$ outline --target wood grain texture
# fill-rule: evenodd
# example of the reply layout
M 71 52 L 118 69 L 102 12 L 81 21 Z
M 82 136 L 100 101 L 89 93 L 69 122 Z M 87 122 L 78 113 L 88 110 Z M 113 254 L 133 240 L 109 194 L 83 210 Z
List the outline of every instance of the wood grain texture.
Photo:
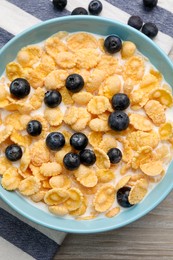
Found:
M 123 228 L 109 232 L 91 235 L 81 235 L 69 234 L 54 259 L 55 260 L 87 260 L 91 259 L 96 260 L 107 260 L 111 259 L 122 260 L 169 260 L 173 260 L 173 191 L 160 205 L 146 216 L 131 224 Z

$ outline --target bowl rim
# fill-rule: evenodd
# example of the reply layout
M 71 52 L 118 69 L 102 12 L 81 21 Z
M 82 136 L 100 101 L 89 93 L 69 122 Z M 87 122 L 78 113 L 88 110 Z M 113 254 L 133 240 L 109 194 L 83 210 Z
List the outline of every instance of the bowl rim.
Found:
M 141 212 L 140 212 L 131 219 L 125 221 L 121 223 L 116 225 L 112 225 L 100 228 L 85 229 L 76 230 L 76 229 L 72 227 L 67 229 L 63 227 L 58 226 L 57 228 L 53 225 L 40 220 L 33 216 L 28 214 L 10 201 L 5 195 L 0 192 L 0 198 L 1 198 L 12 208 L 17 212 L 28 219 L 36 223 L 55 230 L 65 232 L 83 234 L 96 233 L 108 231 L 120 228 L 129 224 L 144 216 L 145 215 L 153 209 L 166 198 L 166 196 L 170 193 L 173 188 L 173 182 L 171 183 L 170 183 L 168 188 L 160 195 L 160 197 L 147 208 Z M 68 16 L 60 17 L 44 21 L 37 24 L 31 27 L 30 27 L 18 34 L 0 49 L 0 55 L 11 45 L 19 38 L 22 37 L 33 30 L 39 29 L 42 26 L 58 22 L 68 21 L 72 21 L 76 20 L 78 21 L 89 20 L 107 22 L 111 22 L 127 29 L 131 31 L 137 35 L 141 38 L 142 38 L 155 48 L 158 52 L 160 56 L 164 57 L 164 58 L 168 64 L 172 69 L 173 71 L 173 64 L 165 52 L 150 39 L 142 33 L 131 27 L 118 21 L 111 19 L 102 17 L 90 16 L 86 16 L 82 15 L 80 16 Z M 1 188 L 0 186 L 0 190 L 1 192 Z

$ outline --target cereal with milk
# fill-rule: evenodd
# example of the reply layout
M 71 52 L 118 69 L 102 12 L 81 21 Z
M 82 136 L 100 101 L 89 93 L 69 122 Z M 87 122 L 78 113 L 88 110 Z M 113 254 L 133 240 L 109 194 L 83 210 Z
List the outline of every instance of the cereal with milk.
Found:
M 69 216 L 79 220 L 89 220 L 104 215 L 109 218 L 114 217 L 124 209 L 141 202 L 153 187 L 162 179 L 171 160 L 173 140 L 173 123 L 170 119 L 170 114 L 173 110 L 173 99 L 171 87 L 166 83 L 161 73 L 155 69 L 146 57 L 139 53 L 134 43 L 129 41 L 123 41 L 120 52 L 110 53 L 104 44 L 105 38 L 83 32 L 73 33 L 59 32 L 41 43 L 24 47 L 18 53 L 16 59 L 7 64 L 5 73 L 0 79 L 0 116 L 0 141 L 1 145 L 0 168 L 1 184 L 4 189 L 11 191 L 15 190 L 37 206 L 45 205 L 51 214 L 62 217 Z M 115 120 L 121 120 L 122 114 L 115 113 L 120 110 L 114 108 L 112 96 L 124 93 L 131 102 L 124 109 L 129 121 L 128 126 L 120 131 L 115 129 L 110 123 L 110 114 L 117 114 Z M 14 96 L 11 91 L 11 83 L 18 78 L 27 80 L 31 88 L 30 93 L 22 97 Z M 87 143 L 83 149 L 76 149 L 73 145 L 71 138 L 75 132 L 83 133 L 87 138 Z M 71 75 L 77 75 L 83 78 L 83 85 L 71 90 L 67 86 L 67 78 Z M 61 133 L 61 148 L 55 150 L 53 144 L 48 144 L 47 137 L 50 133 Z M 68 168 L 64 158 L 69 152 L 79 158 L 78 167 L 72 169 Z M 50 91 L 54 91 L 52 98 L 56 104 L 57 90 L 62 99 L 57 105 L 50 104 L 49 98 L 45 103 L 45 95 Z M 92 163 L 88 161 L 88 157 L 82 160 L 82 152 L 86 149 L 92 150 L 94 155 Z M 36 134 L 31 129 L 27 129 L 30 121 L 39 122 L 40 132 Z M 13 153 L 7 155 L 6 150 L 12 146 L 16 149 L 21 148 L 20 156 L 15 158 Z M 73 89 L 73 78 L 70 83 Z

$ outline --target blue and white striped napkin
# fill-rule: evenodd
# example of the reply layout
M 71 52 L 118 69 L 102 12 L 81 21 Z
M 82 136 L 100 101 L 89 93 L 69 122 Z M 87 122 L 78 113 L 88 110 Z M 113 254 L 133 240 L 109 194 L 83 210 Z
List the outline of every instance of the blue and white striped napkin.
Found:
M 11 209 L 0 199 L 0 259 L 5 260 L 32 260 L 30 259 L 47 260 L 52 259 L 64 239 L 66 234 L 62 232 L 58 232 L 38 225 L 22 217 Z M 69 15 L 72 10 L 77 7 L 83 7 L 87 9 L 90 0 L 80 1 L 82 0 L 69 0 L 65 10 L 60 12 L 53 8 L 51 0 L 0 0 L 0 48 L 18 33 L 41 21 L 62 16 Z M 124 1 L 120 0 L 100 0 L 103 4 L 103 10 L 100 16 L 118 20 L 126 24 L 130 15 L 140 15 L 146 23 L 148 21 L 156 23 L 159 29 L 159 33 L 154 41 L 169 55 L 173 55 L 173 32 L 172 28 L 173 20 L 173 0 L 159 0 L 158 6 L 151 11 L 146 11 L 143 6 L 142 0 L 128 0 Z

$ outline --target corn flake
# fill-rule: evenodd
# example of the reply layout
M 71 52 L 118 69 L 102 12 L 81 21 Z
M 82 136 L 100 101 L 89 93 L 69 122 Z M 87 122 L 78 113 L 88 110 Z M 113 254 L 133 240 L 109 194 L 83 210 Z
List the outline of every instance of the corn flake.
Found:
M 114 76 L 109 76 L 102 84 L 99 90 L 99 94 L 102 95 L 103 95 L 109 99 L 111 99 L 113 96 L 114 95 L 120 92 L 121 88 L 121 81 L 118 75 L 112 75 Z
M 65 105 L 72 105 L 74 102 L 70 94 L 66 88 L 67 87 L 64 87 L 59 90 L 59 91 L 62 97 L 62 100 Z
M 44 197 L 44 202 L 49 205 L 58 205 L 65 202 L 69 197 L 69 192 L 67 190 L 60 188 L 55 188 L 53 189 L 49 189 L 51 190 L 47 191 Z
M 61 174 L 61 175 L 51 177 L 49 181 L 50 186 L 53 188 L 58 188 L 69 189 L 71 187 L 71 183 L 70 179 L 66 176 Z
M 140 164 L 140 168 L 142 171 L 144 173 L 149 176 L 155 176 L 161 174 L 163 170 L 163 166 L 161 161 L 150 161 L 150 162 L 142 164 Z
M 166 122 L 166 123 L 162 125 L 159 127 L 159 131 L 160 139 L 163 140 L 168 140 L 172 137 L 173 133 L 173 127 L 171 123 L 170 122 Z
M 48 38 L 45 43 L 45 49 L 46 51 L 51 57 L 56 58 L 57 54 L 65 51 L 68 51 L 68 49 L 66 45 L 55 35 L 55 36 Z
M 153 129 L 153 126 L 150 120 L 146 117 L 142 115 L 138 114 L 132 114 L 129 116 L 130 122 L 130 124 L 137 130 L 145 131 L 149 131 Z
M 109 102 L 108 98 L 107 98 L 103 96 L 94 96 L 89 102 L 87 106 L 88 111 L 91 113 L 96 115 L 104 113 L 108 108 L 109 106 Z
M 63 69 L 69 69 L 75 67 L 77 60 L 76 55 L 72 53 L 68 52 L 61 52 L 57 54 L 55 60 L 58 66 L 62 68 Z
M 55 215 L 62 216 L 67 215 L 69 213 L 68 210 L 65 205 L 61 204 L 59 205 L 53 206 L 49 206 L 48 208 L 51 213 Z
M 157 89 L 151 92 L 149 98 L 150 96 L 150 99 L 159 101 L 161 105 L 163 105 L 167 107 L 171 107 L 173 105 L 173 101 L 172 94 L 167 90 L 161 88 L 157 88 Z
M 24 152 L 20 161 L 20 170 L 23 172 L 25 172 L 27 169 L 29 165 L 31 160 L 30 153 L 29 149 L 27 147 Z
M 45 84 L 46 89 L 50 90 L 55 89 L 60 89 L 65 86 L 65 81 L 68 76 L 68 73 L 64 70 L 60 70 L 60 69 L 58 70 L 54 70 L 50 72 L 47 76 L 44 81 L 44 86 Z
M 40 168 L 40 173 L 47 177 L 59 175 L 62 171 L 62 169 L 61 165 L 55 162 L 50 162 L 46 163 L 43 163 Z
M 4 142 L 11 134 L 13 130 L 13 126 L 9 125 L 7 125 L 4 129 L 0 131 L 0 143 Z
M 41 190 L 36 193 L 30 196 L 32 197 L 29 198 L 33 199 L 31 200 L 37 203 L 43 200 L 45 195 L 46 191 Z
M 108 122 L 99 118 L 94 118 L 96 119 L 92 119 L 89 123 L 89 126 L 92 131 L 99 132 L 105 132 L 109 130 Z
M 18 172 L 17 168 L 16 168 L 12 166 L 12 167 L 7 168 L 7 169 L 4 173 L 1 180 L 1 184 L 4 189 L 9 190 L 16 190 L 19 186 L 21 179 L 21 177 Z
M 109 218 L 111 218 L 117 215 L 118 213 L 119 215 L 120 209 L 119 207 L 114 207 L 116 208 L 113 208 L 106 213 L 105 216 Z
M 12 135 L 11 133 L 10 139 L 15 143 L 21 146 L 22 146 L 26 147 L 30 145 L 32 141 L 31 137 L 28 135 L 21 135 L 18 131 L 14 130 L 13 129 Z
M 76 131 L 80 131 L 85 129 L 91 118 L 91 116 L 89 112 L 88 112 L 86 108 L 80 107 L 78 109 L 78 117 L 77 121 L 73 124 L 71 126 L 72 129 Z
M 17 60 L 23 68 L 24 67 L 30 67 L 35 64 L 39 61 L 42 54 L 42 48 L 38 46 L 30 45 L 32 46 L 28 46 L 23 48 L 18 52 L 17 56 Z
M 144 59 L 142 57 L 138 56 L 133 56 L 127 60 L 124 65 L 124 67 L 123 76 L 124 80 L 130 79 L 135 82 L 139 82 L 142 78 L 144 74 Z
M 89 34 L 85 33 L 76 33 L 68 37 L 67 41 L 67 45 L 70 50 L 75 51 L 80 50 L 78 49 L 90 48 L 97 49 L 98 45 L 98 43 L 95 37 Z
M 50 156 L 48 148 L 47 148 L 44 140 L 40 140 L 36 142 L 31 146 L 30 152 L 31 156 L 31 161 L 34 166 L 40 166 L 44 163 L 49 162 Z
M 122 177 L 119 181 L 116 186 L 116 189 L 117 191 L 123 187 L 126 186 L 126 185 L 130 179 L 131 177 L 131 175 L 127 175 L 127 176 Z
M 147 193 L 147 188 L 148 184 L 146 180 L 145 179 L 141 179 L 136 182 L 135 187 L 134 185 L 130 191 L 128 199 L 129 201 L 129 203 L 133 205 L 138 203 L 141 202 Z
M 29 100 L 30 103 L 33 108 L 33 110 L 39 109 L 41 106 L 44 99 L 45 93 L 45 91 L 41 88 L 37 88 L 34 93 Z
M 105 183 L 112 181 L 115 177 L 115 173 L 109 169 L 100 169 L 96 171 L 97 179 L 98 177 L 98 182 Z
M 9 80 L 12 81 L 17 78 L 22 78 L 24 76 L 24 72 L 20 64 L 19 64 L 15 62 L 11 62 L 7 64 L 6 69 L 6 74 Z
M 96 164 L 98 168 L 102 169 L 106 169 L 110 168 L 110 161 L 108 156 L 103 150 L 99 148 L 95 148 L 94 150 L 96 157 Z
M 69 197 L 64 203 L 64 204 L 68 210 L 69 211 L 73 211 L 77 209 L 81 206 L 83 198 L 83 195 L 79 189 L 75 188 L 71 188 L 67 191 L 69 192 Z
M 87 92 L 81 91 L 81 92 L 73 94 L 72 98 L 76 104 L 81 105 L 87 105 L 89 102 L 93 97 L 93 96 L 92 94 Z
M 115 137 L 109 136 L 103 136 L 103 139 L 98 146 L 99 148 L 103 150 L 103 151 L 107 153 L 111 148 L 113 148 L 117 147 L 117 143 Z
M 74 106 L 70 106 L 65 112 L 64 117 L 63 119 L 66 124 L 71 125 L 75 123 L 77 121 L 78 117 L 78 108 Z
M 123 59 L 129 58 L 133 56 L 136 50 L 136 45 L 132 42 L 128 41 L 124 41 L 122 45 L 121 54 Z
M 86 69 L 90 69 L 96 67 L 96 66 L 98 63 L 100 59 L 100 55 L 98 51 L 99 50 L 97 50 L 90 48 L 86 48 L 84 49 L 80 49 L 75 52 L 75 56 L 77 57 L 77 67 Z
M 99 189 L 95 195 L 93 202 L 93 205 L 96 211 L 100 212 L 104 212 L 109 209 L 112 205 L 115 199 L 115 189 L 113 185 L 107 184 L 106 184 Z
M 48 106 L 45 110 L 45 113 L 44 114 L 46 119 L 51 126 L 58 126 L 62 123 L 63 119 L 63 114 L 59 107 L 53 108 L 48 108 Z
M 83 197 L 82 202 L 79 208 L 75 210 L 69 212 L 69 214 L 76 217 L 79 216 L 83 215 L 86 211 L 87 207 L 87 201 L 86 197 Z
M 36 177 L 32 176 L 30 177 L 29 177 L 21 181 L 18 188 L 20 193 L 23 195 L 28 196 L 30 196 L 38 192 L 41 186 L 40 182 L 39 181 Z
M 165 112 L 164 113 L 164 108 L 158 101 L 154 100 L 149 100 L 151 101 L 148 101 L 146 105 L 145 104 L 144 109 L 149 118 L 151 119 L 156 126 L 160 126 L 161 124 L 165 123 L 166 119 Z

